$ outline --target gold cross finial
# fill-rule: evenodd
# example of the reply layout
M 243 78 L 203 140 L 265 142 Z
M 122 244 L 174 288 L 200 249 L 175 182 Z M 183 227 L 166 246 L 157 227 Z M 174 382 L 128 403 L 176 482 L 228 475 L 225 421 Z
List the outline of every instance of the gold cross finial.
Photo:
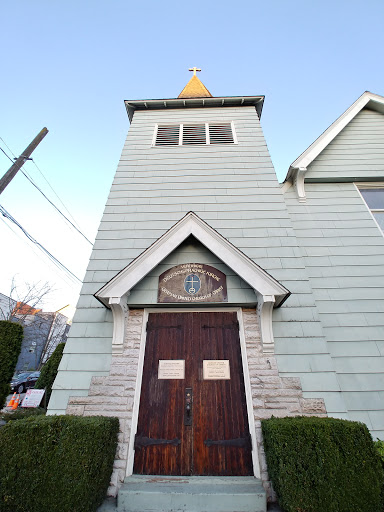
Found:
M 193 76 L 196 76 L 196 72 L 200 72 L 201 70 L 201 69 L 194 67 L 193 68 L 189 68 L 189 71 L 193 71 Z

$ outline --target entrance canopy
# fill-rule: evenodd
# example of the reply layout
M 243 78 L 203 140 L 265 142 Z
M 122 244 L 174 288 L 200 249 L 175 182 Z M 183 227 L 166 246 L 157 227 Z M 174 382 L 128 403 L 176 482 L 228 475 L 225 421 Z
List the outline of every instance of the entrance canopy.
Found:
M 280 306 L 290 293 L 287 289 L 194 213 L 189 212 L 154 243 L 101 288 L 94 296 L 107 307 L 111 308 L 114 316 L 114 333 L 113 346 L 122 348 L 126 320 L 128 312 L 127 298 L 132 288 L 150 272 L 185 240 L 192 235 L 254 289 L 257 296 L 258 308 L 260 314 L 263 342 L 269 346 L 273 345 L 272 324 L 272 308 Z

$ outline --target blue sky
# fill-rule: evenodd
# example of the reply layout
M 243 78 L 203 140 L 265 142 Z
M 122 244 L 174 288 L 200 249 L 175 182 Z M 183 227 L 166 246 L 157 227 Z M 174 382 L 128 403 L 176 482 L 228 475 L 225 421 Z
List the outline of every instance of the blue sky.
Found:
M 2 4 L 0 37 L 2 45 L 2 58 L 0 147 L 10 154 L 5 144 L 18 156 L 40 130 L 46 125 L 50 132 L 34 153 L 33 159 L 88 237 L 94 239 L 129 124 L 123 103 L 124 99 L 163 98 L 176 97 L 190 78 L 189 67 L 202 67 L 199 77 L 214 96 L 262 95 L 266 97 L 261 122 L 278 178 L 282 181 L 289 166 L 324 130 L 366 90 L 384 95 L 384 69 L 382 64 L 384 4 L 383 0 L 351 1 L 268 1 L 155 2 L 44 0 L 33 2 L 20 0 Z M 65 224 L 61 218 L 20 172 L 0 197 L 0 203 L 47 249 L 82 280 L 90 253 L 90 245 Z M 69 303 L 76 304 L 80 287 L 51 266 L 44 256 L 25 242 L 24 234 L 4 220 L 0 224 L 0 292 L 7 294 L 12 276 L 16 275 L 20 285 L 24 282 L 49 281 L 55 290 L 45 309 L 57 309 Z M 50 198 L 62 208 L 33 163 L 27 163 L 25 169 Z M 0 175 L 11 165 L 4 154 L 0 152 Z

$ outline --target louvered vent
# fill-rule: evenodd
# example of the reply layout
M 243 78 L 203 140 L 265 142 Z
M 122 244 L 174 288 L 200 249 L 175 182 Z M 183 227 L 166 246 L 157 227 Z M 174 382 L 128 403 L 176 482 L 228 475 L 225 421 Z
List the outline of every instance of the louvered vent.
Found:
M 231 123 L 214 123 L 210 124 L 206 123 L 199 124 L 163 125 L 157 127 L 155 146 L 183 145 L 230 144 L 235 144 L 234 132 L 233 134 Z
M 158 126 L 155 146 L 169 145 L 179 145 L 179 137 L 180 125 L 171 125 L 169 126 Z
M 205 124 L 199 124 L 197 125 L 183 125 L 183 145 L 200 144 L 206 144 L 206 135 Z
M 209 134 L 210 144 L 217 144 L 234 143 L 231 124 L 229 123 L 225 123 L 221 124 L 209 124 Z

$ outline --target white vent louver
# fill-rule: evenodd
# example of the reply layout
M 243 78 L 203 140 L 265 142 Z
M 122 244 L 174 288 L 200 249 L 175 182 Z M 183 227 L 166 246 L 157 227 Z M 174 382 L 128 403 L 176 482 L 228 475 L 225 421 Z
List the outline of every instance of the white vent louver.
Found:
M 206 144 L 206 131 L 205 124 L 201 124 L 197 125 L 183 125 L 183 135 L 182 139 L 183 141 L 183 145 L 198 144 Z
M 158 126 L 156 137 L 156 141 L 155 146 L 169 145 L 179 145 L 179 139 L 180 125 L 172 125 L 170 126 Z
M 210 144 L 215 144 L 234 143 L 232 128 L 230 123 L 226 123 L 222 124 L 209 124 L 209 134 Z
M 214 123 L 210 124 L 206 123 L 204 124 L 196 124 L 164 125 L 157 126 L 155 145 L 158 146 L 181 145 L 199 145 L 222 144 L 234 144 L 235 140 L 233 130 L 232 123 Z

